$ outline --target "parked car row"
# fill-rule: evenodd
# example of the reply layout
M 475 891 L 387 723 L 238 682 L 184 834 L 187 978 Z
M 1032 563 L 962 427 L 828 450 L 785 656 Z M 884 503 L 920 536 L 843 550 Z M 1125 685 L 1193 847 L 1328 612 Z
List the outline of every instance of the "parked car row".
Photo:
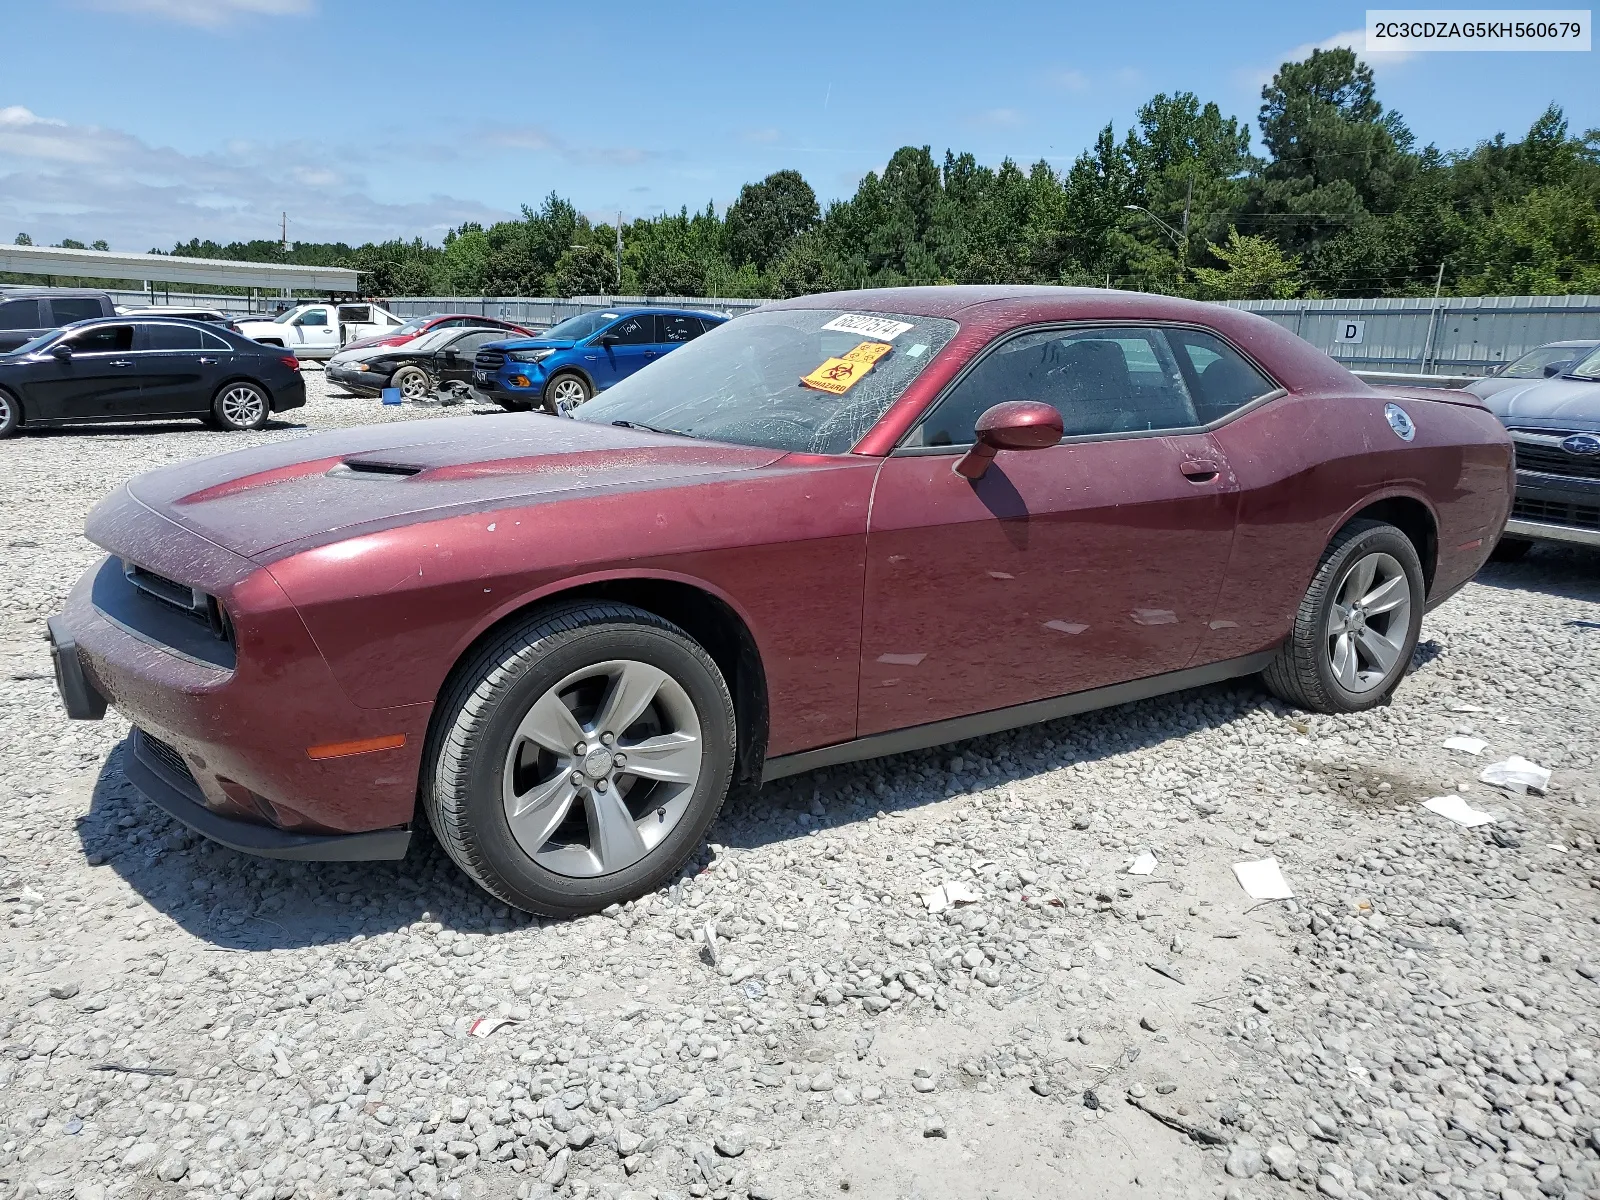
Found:
M 1516 491 L 1511 517 L 1495 554 L 1501 561 L 1519 559 L 1537 541 L 1600 546 L 1600 341 L 1563 341 L 1532 350 L 1495 375 L 1473 383 L 1466 389 L 1480 397 L 1509 430 L 1516 456 Z
M 0 357 L 0 439 L 22 428 L 72 423 L 155 418 L 197 417 L 221 429 L 260 429 L 272 414 L 305 405 L 306 393 L 297 358 L 283 349 L 261 344 L 216 323 L 163 316 L 130 315 L 81 321 L 47 332 Z

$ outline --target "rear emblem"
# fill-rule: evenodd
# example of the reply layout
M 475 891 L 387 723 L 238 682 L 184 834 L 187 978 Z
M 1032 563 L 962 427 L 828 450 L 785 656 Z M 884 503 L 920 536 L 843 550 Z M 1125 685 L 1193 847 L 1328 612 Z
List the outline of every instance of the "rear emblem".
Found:
M 1409 442 L 1414 439 L 1416 431 L 1415 425 L 1406 411 L 1394 403 L 1387 403 L 1384 409 L 1384 415 L 1393 432 L 1404 441 Z
M 1589 434 L 1578 434 L 1565 438 L 1560 444 L 1561 448 L 1569 454 L 1588 456 L 1600 454 L 1600 437 Z

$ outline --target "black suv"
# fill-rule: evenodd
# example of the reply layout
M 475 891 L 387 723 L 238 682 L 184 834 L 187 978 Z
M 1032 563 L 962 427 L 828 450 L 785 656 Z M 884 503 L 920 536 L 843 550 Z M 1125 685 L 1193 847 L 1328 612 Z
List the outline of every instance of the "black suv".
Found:
M 112 301 L 105 292 L 87 289 L 10 287 L 0 287 L 0 353 L 11 351 L 46 332 L 80 320 L 116 315 Z

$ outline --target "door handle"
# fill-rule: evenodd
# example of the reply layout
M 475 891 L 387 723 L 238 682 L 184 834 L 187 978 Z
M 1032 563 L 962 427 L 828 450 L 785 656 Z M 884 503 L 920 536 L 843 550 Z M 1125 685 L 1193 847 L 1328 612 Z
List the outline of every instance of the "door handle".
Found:
M 1185 477 L 1194 483 L 1201 484 L 1210 482 L 1217 478 L 1219 471 L 1219 466 L 1215 461 L 1207 459 L 1191 459 L 1183 462 L 1180 466 L 1180 470 Z
M 135 364 L 130 360 L 110 360 L 106 365 L 113 367 L 130 367 Z
M 213 357 L 206 357 L 202 356 L 198 360 L 199 363 L 203 365 L 216 365 L 220 360 Z

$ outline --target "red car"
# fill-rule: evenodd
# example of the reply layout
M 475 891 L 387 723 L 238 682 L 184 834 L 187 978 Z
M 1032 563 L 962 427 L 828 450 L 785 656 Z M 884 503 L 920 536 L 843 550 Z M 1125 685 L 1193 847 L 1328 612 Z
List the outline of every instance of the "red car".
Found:
M 1494 415 L 1464 392 L 1374 390 L 1277 325 L 1240 310 L 1148 295 L 1058 288 L 943 287 L 816 295 L 771 305 L 711 331 L 564 417 L 524 414 L 395 424 L 333 432 L 167 467 L 135 479 L 94 510 L 86 532 L 111 555 L 83 578 L 50 626 L 61 690 L 72 716 L 97 717 L 109 701 L 135 723 L 127 774 L 154 804 L 216 841 L 254 853 L 301 859 L 399 858 L 424 817 L 462 869 L 506 904 L 551 915 L 592 911 L 660 886 L 699 844 L 731 785 L 923 747 L 1248 674 L 1293 704 L 1336 714 L 1382 703 L 1409 666 L 1423 614 L 1474 576 L 1503 530 L 1512 491 L 1511 445 Z
M 504 329 L 511 333 L 532 336 L 532 330 L 499 318 L 461 314 L 437 314 L 431 316 L 415 317 L 387 333 L 349 342 L 340 348 L 341 353 L 352 349 L 401 346 L 432 330 L 460 327 L 492 327 Z

